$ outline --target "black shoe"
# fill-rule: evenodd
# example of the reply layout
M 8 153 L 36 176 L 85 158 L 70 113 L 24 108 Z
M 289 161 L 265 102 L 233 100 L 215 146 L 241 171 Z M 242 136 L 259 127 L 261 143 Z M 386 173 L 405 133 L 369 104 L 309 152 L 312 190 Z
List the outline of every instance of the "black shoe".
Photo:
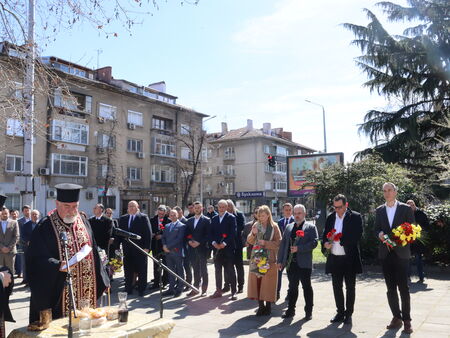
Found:
M 144 292 L 142 291 L 141 290 L 138 294 L 139 297 L 143 297 L 144 296 Z
M 270 303 L 264 307 L 264 311 L 263 315 L 271 315 L 271 305 Z
M 175 293 L 170 290 L 166 290 L 168 291 L 164 291 L 162 294 L 162 296 L 170 296 L 175 295 L 173 294 Z
M 418 284 L 423 284 L 424 282 L 424 278 L 422 278 L 418 280 L 417 283 Z
M 305 313 L 305 317 L 303 319 L 304 321 L 308 321 L 312 320 L 312 313 Z
M 151 290 L 158 289 L 159 288 L 159 284 L 155 283 L 152 283 L 150 287 L 149 285 L 149 289 Z
M 292 310 L 288 309 L 282 316 L 283 319 L 290 318 L 294 317 L 295 315 L 295 310 Z
M 263 306 L 261 307 L 259 307 L 256 313 L 256 316 L 263 316 L 265 311 L 265 307 Z
M 230 291 L 230 287 L 228 286 L 229 287 L 225 287 L 220 291 L 223 293 L 229 292 Z
M 330 321 L 331 323 L 335 323 L 342 322 L 345 320 L 345 316 L 341 314 L 336 314 Z
M 352 316 L 350 315 L 348 316 L 346 316 L 344 320 L 344 324 L 347 325 L 352 325 Z
M 280 298 L 280 293 L 277 293 L 276 300 L 277 302 Z
M 182 293 L 183 292 L 176 292 L 173 296 L 173 298 L 175 298 L 179 297 Z
M 230 297 L 229 296 L 229 300 L 234 300 L 232 301 L 237 300 L 237 297 L 235 293 L 232 293 Z
M 238 294 L 243 293 L 243 287 L 239 287 L 237 291 Z
M 284 300 L 287 302 L 288 300 L 289 302 L 289 295 L 287 295 Z

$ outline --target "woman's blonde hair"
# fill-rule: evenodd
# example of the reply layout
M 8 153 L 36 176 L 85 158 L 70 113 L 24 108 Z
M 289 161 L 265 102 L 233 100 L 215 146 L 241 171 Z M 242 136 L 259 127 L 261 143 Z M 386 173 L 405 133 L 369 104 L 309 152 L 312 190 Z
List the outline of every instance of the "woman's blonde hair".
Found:
M 267 205 L 261 205 L 263 206 L 259 206 L 258 213 L 258 214 L 263 213 L 267 214 L 269 217 L 268 222 L 269 220 L 269 225 L 270 223 L 273 227 L 274 226 L 278 224 L 274 222 L 272 216 L 270 209 Z M 258 221 L 260 221 L 259 218 L 258 216 Z

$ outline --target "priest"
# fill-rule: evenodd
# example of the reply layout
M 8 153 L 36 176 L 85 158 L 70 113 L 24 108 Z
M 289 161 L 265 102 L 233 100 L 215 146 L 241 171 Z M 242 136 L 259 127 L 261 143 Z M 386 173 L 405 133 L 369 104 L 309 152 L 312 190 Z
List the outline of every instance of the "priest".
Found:
M 81 217 L 78 210 L 79 204 L 79 198 L 81 186 L 73 184 L 64 183 L 55 186 L 57 191 L 56 208 L 54 212 L 42 219 L 33 231 L 26 257 L 26 264 L 31 292 L 29 322 L 32 323 L 39 320 L 40 311 L 47 309 L 52 309 L 52 315 L 53 319 L 69 316 L 69 290 L 65 284 L 67 274 L 63 268 L 65 264 L 64 248 L 60 238 L 62 231 L 67 234 L 68 251 L 69 259 L 77 253 L 84 245 L 89 245 L 93 250 L 83 259 L 70 267 L 71 269 L 75 307 L 79 304 L 80 300 L 87 300 L 92 308 L 96 307 L 98 299 L 109 285 L 109 280 L 106 270 L 100 261 L 97 247 L 90 224 Z

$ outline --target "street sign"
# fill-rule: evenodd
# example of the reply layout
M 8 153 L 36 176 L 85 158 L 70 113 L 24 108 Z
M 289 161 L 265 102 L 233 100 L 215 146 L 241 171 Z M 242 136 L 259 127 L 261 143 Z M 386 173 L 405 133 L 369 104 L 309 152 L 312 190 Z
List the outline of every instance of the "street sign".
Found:
M 248 191 L 246 192 L 236 192 L 235 194 L 236 198 L 248 198 L 263 197 L 265 196 L 265 192 L 263 191 Z

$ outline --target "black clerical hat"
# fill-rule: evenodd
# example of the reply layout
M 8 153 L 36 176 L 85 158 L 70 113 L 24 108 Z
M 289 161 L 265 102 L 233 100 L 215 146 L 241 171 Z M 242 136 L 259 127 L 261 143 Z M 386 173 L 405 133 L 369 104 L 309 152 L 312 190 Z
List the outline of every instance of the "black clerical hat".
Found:
M 7 197 L 3 195 L 0 194 L 0 209 L 3 208 L 4 202 L 6 201 Z
M 55 187 L 57 191 L 57 201 L 68 203 L 77 202 L 79 201 L 80 189 L 82 189 L 82 186 L 75 184 L 66 183 L 62 183 L 55 186 Z

